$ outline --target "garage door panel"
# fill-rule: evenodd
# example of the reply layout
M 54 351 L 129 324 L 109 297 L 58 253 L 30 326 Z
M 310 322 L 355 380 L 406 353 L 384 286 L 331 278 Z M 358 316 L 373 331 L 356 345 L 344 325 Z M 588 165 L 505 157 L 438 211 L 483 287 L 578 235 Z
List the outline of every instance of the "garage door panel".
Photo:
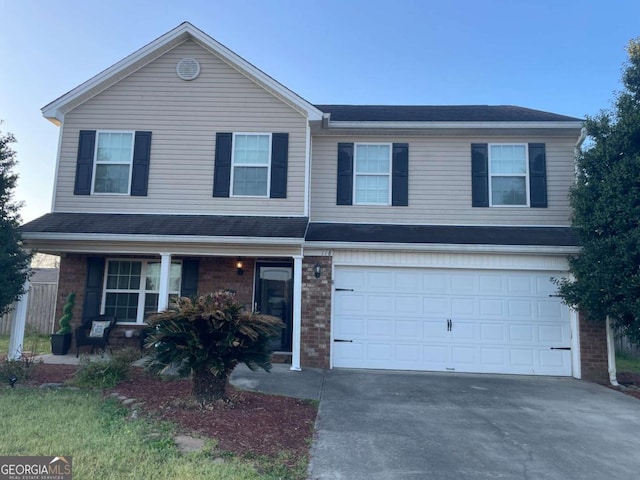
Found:
M 392 295 L 368 295 L 365 300 L 366 304 L 366 309 L 362 312 L 369 312 L 378 314 L 382 314 L 393 315 L 396 311 L 394 307 L 395 299 Z
M 346 367 L 525 374 L 571 375 L 571 351 L 551 349 L 571 346 L 569 309 L 555 295 L 555 285 L 548 280 L 554 275 L 545 272 L 450 270 L 441 269 L 338 266 L 335 271 L 336 287 L 349 290 L 335 290 L 333 338 L 347 341 L 333 343 L 333 366 Z
M 404 319 L 400 319 L 395 321 L 395 334 L 396 338 L 400 338 L 407 337 L 414 340 L 421 340 L 423 336 L 422 327 L 422 322 L 415 320 Z
M 394 336 L 394 327 L 392 319 L 381 319 L 371 318 L 366 322 L 367 326 L 367 337 L 371 338 L 375 338 L 379 337 L 386 338 Z

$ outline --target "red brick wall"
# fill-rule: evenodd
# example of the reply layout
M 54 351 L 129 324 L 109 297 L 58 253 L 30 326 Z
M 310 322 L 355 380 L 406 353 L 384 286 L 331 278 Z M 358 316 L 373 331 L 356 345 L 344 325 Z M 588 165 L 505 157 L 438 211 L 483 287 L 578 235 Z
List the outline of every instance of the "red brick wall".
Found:
M 329 369 L 330 343 L 330 333 L 332 273 L 332 257 L 318 257 L 307 257 L 303 258 L 302 279 L 302 308 L 301 331 L 301 366 L 305 367 Z M 314 271 L 314 264 L 321 264 L 321 278 L 315 278 Z
M 68 295 L 73 291 L 76 293 L 75 302 L 75 306 L 73 310 L 73 318 L 71 323 L 72 329 L 80 325 L 82 318 L 82 310 L 84 299 L 84 295 L 86 271 L 86 255 L 70 254 L 66 254 L 60 258 L 60 268 L 58 286 L 55 323 L 55 330 L 59 329 L 58 321 L 61 316 Z
M 581 369 L 582 379 L 597 382 L 608 382 L 609 378 L 608 369 L 608 358 L 606 336 L 606 325 L 604 321 L 599 321 L 587 320 L 583 314 L 579 314 L 580 347 Z
M 244 271 L 243 275 L 238 275 L 236 265 L 237 258 L 233 257 L 202 257 L 199 263 L 199 270 L 198 289 L 200 294 L 212 292 L 222 289 L 228 289 L 236 292 L 238 301 L 244 304 L 248 310 L 252 309 L 254 281 L 254 267 L 255 263 L 254 259 L 248 258 L 243 258 L 244 266 Z

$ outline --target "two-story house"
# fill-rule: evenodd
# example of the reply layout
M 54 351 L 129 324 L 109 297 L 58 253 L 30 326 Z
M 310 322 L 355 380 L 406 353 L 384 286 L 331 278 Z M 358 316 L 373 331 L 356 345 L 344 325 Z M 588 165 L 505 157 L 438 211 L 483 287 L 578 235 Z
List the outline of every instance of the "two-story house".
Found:
M 581 139 L 581 119 L 513 106 L 363 106 L 311 104 L 189 23 L 184 23 L 44 107 L 42 115 L 60 127 L 52 212 L 22 227 L 26 246 L 61 256 L 59 297 L 75 291 L 84 319 L 101 313 L 115 316 L 124 328 L 143 326 L 147 314 L 166 308 L 171 297 L 224 288 L 234 290 L 247 308 L 281 317 L 287 326 L 273 349 L 291 356 L 291 369 L 341 367 L 602 377 L 607 373 L 603 330 L 583 321 L 556 296 L 552 278 L 567 275 L 567 256 L 579 251 L 570 227 L 569 189 L 574 180 L 574 150 Z

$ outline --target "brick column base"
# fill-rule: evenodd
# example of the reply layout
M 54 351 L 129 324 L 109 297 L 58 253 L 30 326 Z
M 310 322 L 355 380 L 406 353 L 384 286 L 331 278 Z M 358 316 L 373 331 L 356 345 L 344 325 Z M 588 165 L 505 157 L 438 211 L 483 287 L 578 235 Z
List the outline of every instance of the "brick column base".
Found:
M 582 379 L 600 383 L 609 383 L 608 364 L 608 357 L 606 335 L 606 325 L 604 321 L 587 320 L 581 312 L 579 315 L 580 349 L 581 369 Z

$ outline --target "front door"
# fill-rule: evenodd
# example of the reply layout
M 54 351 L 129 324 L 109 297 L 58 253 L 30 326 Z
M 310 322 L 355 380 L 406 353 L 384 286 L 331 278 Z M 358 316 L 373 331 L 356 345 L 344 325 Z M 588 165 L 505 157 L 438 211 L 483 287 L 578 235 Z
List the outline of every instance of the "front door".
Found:
M 281 319 L 285 326 L 282 330 L 280 337 L 273 339 L 271 347 L 275 351 L 291 352 L 292 337 L 293 293 L 293 268 L 290 263 L 282 262 L 256 262 L 256 278 L 254 310 L 258 313 L 275 316 Z

